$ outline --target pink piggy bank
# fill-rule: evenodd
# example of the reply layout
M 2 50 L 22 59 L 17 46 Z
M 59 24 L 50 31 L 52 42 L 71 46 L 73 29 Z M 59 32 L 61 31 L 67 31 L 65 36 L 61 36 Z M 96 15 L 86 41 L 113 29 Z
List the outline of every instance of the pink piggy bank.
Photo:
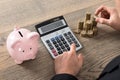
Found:
M 7 39 L 7 48 L 10 55 L 15 61 L 18 65 L 19 64 L 23 63 L 23 61 L 33 59 L 35 59 L 38 49 L 38 42 L 39 34 L 36 32 L 30 32 L 29 30 L 21 28 L 22 29 L 16 28 L 15 28 L 13 32 L 10 33 Z

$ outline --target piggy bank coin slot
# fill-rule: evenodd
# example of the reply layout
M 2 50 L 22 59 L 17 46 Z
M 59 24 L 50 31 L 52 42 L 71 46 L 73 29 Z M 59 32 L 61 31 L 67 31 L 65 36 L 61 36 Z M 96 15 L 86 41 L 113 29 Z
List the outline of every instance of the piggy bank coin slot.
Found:
M 21 37 L 23 37 L 22 33 L 19 31 L 17 32 L 19 33 Z

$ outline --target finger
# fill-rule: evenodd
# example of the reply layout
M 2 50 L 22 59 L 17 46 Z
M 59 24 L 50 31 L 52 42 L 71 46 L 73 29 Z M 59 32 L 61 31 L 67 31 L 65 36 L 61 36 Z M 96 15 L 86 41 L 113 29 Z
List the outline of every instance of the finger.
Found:
M 79 54 L 78 57 L 78 59 L 80 67 L 82 67 L 83 63 L 83 58 L 82 54 Z
M 103 24 L 110 25 L 110 23 L 109 19 L 101 18 L 96 18 L 96 21 L 99 23 Z
M 102 11 L 104 6 L 100 6 L 97 10 L 96 8 L 95 15 L 97 15 Z
M 108 7 L 104 6 L 100 6 L 95 12 L 95 15 L 98 15 L 100 12 L 105 11 L 109 13 L 110 13 L 111 9 Z
M 76 53 L 76 47 L 74 43 L 72 45 L 71 43 L 70 49 L 70 53 L 74 53 L 72 54 Z

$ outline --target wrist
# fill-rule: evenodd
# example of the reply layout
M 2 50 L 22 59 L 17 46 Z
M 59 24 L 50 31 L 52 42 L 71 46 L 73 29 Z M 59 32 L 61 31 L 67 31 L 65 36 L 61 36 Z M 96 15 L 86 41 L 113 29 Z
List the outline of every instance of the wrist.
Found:
M 55 74 L 69 74 L 75 76 L 77 74 L 75 72 L 68 70 L 60 70 L 55 72 L 57 73 Z
M 60 74 L 56 74 L 51 80 L 78 80 L 76 77 L 70 74 L 64 73 Z

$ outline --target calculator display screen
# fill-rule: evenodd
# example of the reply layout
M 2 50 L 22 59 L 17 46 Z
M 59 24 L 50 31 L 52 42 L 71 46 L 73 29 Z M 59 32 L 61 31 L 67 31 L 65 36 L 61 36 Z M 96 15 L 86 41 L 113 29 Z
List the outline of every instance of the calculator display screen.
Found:
M 43 34 L 51 31 L 62 27 L 66 25 L 65 21 L 63 19 L 55 22 L 53 22 L 51 23 L 40 27 L 38 30 L 39 30 L 40 34 Z

